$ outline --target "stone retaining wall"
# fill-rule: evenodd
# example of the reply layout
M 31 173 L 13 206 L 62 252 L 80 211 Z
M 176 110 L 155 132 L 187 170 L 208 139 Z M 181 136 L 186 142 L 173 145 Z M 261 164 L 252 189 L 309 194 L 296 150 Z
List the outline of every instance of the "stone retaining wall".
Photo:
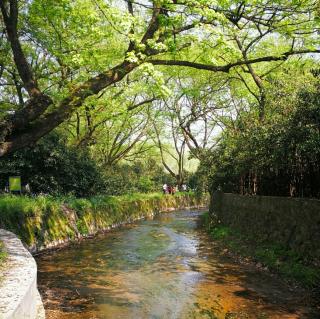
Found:
M 298 252 L 310 260 L 320 260 L 320 201 L 311 199 L 292 198 L 264 196 L 245 196 L 234 194 L 226 194 L 218 191 L 213 194 L 211 199 L 210 212 L 215 217 L 223 224 L 227 225 L 243 234 L 251 237 L 258 241 L 268 242 L 278 244 L 284 247 Z
M 3 200 L 2 207 L 8 207 L 6 211 L 0 213 L 0 228 L 6 229 L 16 234 L 33 254 L 41 251 L 66 245 L 71 242 L 80 240 L 83 238 L 90 237 L 125 223 L 130 223 L 136 220 L 147 217 L 159 212 L 192 207 L 207 206 L 208 196 L 206 195 L 199 197 L 192 193 L 182 193 L 176 195 L 144 194 L 125 196 L 99 196 L 94 198 L 84 199 L 66 199 L 63 201 L 49 197 L 28 198 L 24 197 L 0 196 L 0 201 Z
M 37 287 L 37 266 L 35 261 L 27 249 L 25 249 L 20 240 L 12 233 L 6 230 L 0 229 L 0 240 L 4 243 L 8 256 L 4 270 L 3 279 L 0 283 L 0 319 L 44 319 L 45 315 L 44 308 Z

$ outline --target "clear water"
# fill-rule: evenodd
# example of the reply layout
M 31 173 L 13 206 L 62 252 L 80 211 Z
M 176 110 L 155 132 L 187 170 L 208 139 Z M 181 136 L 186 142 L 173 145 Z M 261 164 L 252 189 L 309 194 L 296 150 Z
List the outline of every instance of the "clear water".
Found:
M 285 284 L 265 273 L 248 266 L 242 266 L 221 255 L 204 232 L 197 227 L 197 221 L 201 211 L 184 211 L 159 215 L 153 219 L 142 221 L 52 253 L 43 255 L 37 258 L 39 287 L 45 304 L 47 318 L 89 319 L 98 318 L 152 318 L 156 319 L 195 318 L 311 318 L 310 309 L 305 306 L 296 292 L 291 292 Z

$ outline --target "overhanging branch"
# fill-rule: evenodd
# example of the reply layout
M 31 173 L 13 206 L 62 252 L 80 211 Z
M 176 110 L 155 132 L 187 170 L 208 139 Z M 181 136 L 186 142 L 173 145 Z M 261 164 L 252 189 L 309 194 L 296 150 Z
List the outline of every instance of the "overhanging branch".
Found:
M 279 61 L 283 61 L 287 60 L 290 56 L 310 53 L 320 53 L 320 50 L 310 50 L 304 49 L 306 50 L 291 51 L 285 52 L 280 55 L 268 56 L 252 59 L 242 60 L 227 64 L 218 66 L 216 65 L 205 64 L 194 62 L 182 60 L 168 60 L 154 59 L 150 59 L 146 62 L 156 65 L 175 66 L 183 66 L 188 67 L 215 72 L 229 72 L 233 68 L 239 66 L 265 62 Z

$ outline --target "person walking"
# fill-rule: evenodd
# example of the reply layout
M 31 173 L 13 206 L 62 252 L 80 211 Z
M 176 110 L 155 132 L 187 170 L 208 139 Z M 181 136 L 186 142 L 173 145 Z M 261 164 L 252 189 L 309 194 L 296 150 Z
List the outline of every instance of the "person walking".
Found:
M 163 194 L 167 194 L 168 188 L 167 184 L 165 184 L 167 183 L 163 184 L 162 188 L 163 190 Z

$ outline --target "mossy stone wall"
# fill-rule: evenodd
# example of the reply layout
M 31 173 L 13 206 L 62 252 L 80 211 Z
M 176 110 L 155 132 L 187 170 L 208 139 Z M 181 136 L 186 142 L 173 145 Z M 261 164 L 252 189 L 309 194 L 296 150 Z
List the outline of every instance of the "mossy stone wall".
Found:
M 122 196 L 100 196 L 86 199 L 43 197 L 32 198 L 15 196 L 0 196 L 0 227 L 11 231 L 18 235 L 26 245 L 30 251 L 35 252 L 64 244 L 70 241 L 93 235 L 100 231 L 104 231 L 121 224 L 131 222 L 154 214 L 154 213 L 176 209 L 181 209 L 189 207 L 198 207 L 207 205 L 207 196 L 200 198 L 192 193 L 181 193 L 174 196 L 170 195 L 152 194 L 141 194 Z
M 218 191 L 213 194 L 211 199 L 210 210 L 211 217 L 222 224 L 229 226 L 244 235 L 258 242 L 266 242 L 278 244 L 284 247 L 288 250 L 293 250 L 311 261 L 320 261 L 320 201 L 311 199 L 259 196 L 245 196 L 234 194 L 226 194 Z

